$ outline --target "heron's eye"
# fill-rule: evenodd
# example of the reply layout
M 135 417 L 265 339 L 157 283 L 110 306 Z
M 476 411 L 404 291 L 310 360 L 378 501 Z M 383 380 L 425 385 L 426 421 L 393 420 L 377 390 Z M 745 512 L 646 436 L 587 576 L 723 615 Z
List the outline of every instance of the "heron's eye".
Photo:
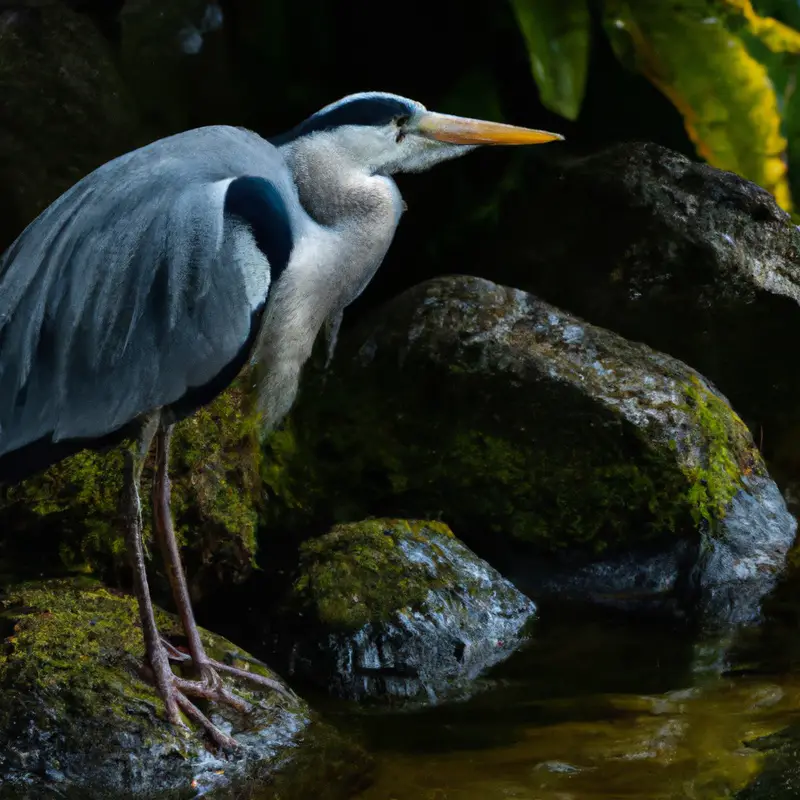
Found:
M 394 123 L 397 129 L 396 142 L 399 143 L 405 138 L 406 134 L 404 130 L 405 125 L 410 121 L 410 115 L 402 115 L 394 118 Z

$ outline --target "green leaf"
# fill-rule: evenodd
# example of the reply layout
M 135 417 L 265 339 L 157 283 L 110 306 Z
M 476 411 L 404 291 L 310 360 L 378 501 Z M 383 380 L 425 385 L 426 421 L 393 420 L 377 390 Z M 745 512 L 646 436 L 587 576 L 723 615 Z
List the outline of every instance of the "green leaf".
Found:
M 791 207 L 791 198 L 784 158 L 787 144 L 781 132 L 781 118 L 777 96 L 766 67 L 751 55 L 742 39 L 727 29 L 724 16 L 712 14 L 712 4 L 704 0 L 636 0 L 607 0 L 605 7 L 607 31 L 618 57 L 641 73 L 665 95 L 682 114 L 686 129 L 700 156 L 713 166 L 735 172 L 771 191 L 779 204 L 788 211 Z
M 552 111 L 570 120 L 574 120 L 578 117 L 585 91 L 588 62 L 590 34 L 590 19 L 587 0 L 510 0 L 513 10 L 526 43 L 533 76 L 537 84 L 543 105 Z

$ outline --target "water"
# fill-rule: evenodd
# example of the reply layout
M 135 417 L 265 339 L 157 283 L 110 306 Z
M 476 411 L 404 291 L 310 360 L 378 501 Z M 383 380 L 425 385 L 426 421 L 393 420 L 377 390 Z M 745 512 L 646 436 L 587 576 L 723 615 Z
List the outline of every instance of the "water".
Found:
M 771 612 L 769 624 L 734 641 L 713 638 L 700 644 L 678 627 L 581 609 L 544 609 L 531 644 L 488 675 L 469 700 L 406 713 L 372 712 L 317 697 L 311 700 L 329 719 L 358 738 L 376 756 L 375 782 L 356 800 L 600 800 L 691 798 L 702 800 L 731 797 L 762 770 L 765 754 L 746 744 L 793 723 L 800 701 L 800 639 L 795 632 L 800 582 L 795 578 Z

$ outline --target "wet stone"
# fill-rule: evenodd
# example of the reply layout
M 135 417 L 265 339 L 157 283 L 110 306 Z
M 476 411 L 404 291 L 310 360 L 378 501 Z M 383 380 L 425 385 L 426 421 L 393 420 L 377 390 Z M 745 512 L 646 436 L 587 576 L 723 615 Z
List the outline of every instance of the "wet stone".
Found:
M 447 526 L 437 522 L 379 519 L 342 525 L 303 546 L 298 576 L 284 610 L 282 648 L 288 655 L 290 673 L 300 675 L 340 697 L 387 703 L 402 701 L 431 703 L 469 691 L 473 681 L 490 667 L 505 659 L 526 639 L 526 626 L 535 616 L 535 604 L 456 539 Z

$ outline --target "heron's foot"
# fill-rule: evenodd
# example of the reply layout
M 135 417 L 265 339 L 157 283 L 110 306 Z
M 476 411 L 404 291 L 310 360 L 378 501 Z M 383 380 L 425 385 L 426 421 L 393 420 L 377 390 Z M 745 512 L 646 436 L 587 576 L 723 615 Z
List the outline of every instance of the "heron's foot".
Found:
M 198 698 L 227 705 L 244 714 L 252 712 L 252 705 L 228 690 L 215 672 L 201 669 L 201 680 L 189 680 L 175 675 L 169 664 L 168 656 L 182 653 L 171 646 L 161 647 L 156 655 L 149 659 L 150 664 L 142 668 L 143 676 L 154 684 L 165 705 L 166 715 L 169 722 L 180 727 L 186 727 L 180 713 L 181 712 L 191 721 L 201 727 L 217 747 L 226 751 L 236 750 L 239 746 L 236 740 L 221 731 L 189 698 Z
M 252 671 L 241 669 L 205 656 L 198 665 L 191 655 L 180 650 L 162 636 L 162 643 L 168 658 L 173 661 L 183 664 L 191 664 L 199 671 L 202 682 L 212 686 L 223 686 L 220 672 L 274 691 L 291 701 L 298 701 L 297 696 L 289 689 L 276 680 Z

